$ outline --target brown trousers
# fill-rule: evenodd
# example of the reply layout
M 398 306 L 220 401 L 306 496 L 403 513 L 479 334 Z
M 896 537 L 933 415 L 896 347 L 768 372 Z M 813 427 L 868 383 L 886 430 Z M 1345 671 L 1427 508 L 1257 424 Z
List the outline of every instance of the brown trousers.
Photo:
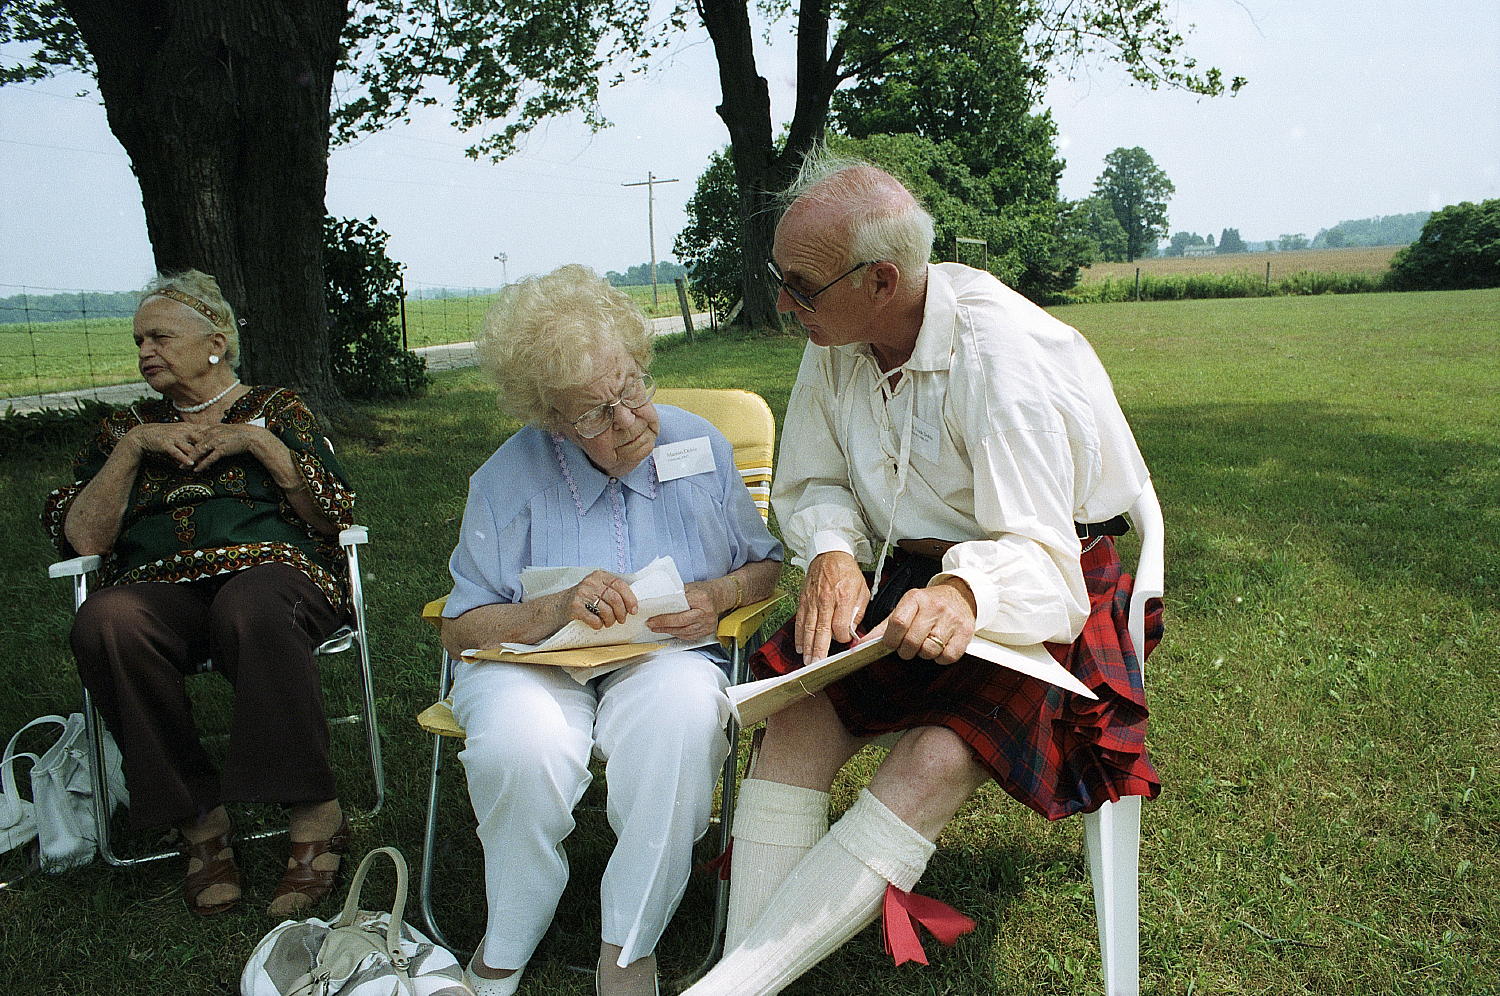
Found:
M 70 639 L 81 677 L 122 750 L 133 827 L 143 829 L 195 819 L 227 801 L 247 801 L 289 804 L 325 801 L 336 797 L 315 648 L 343 623 L 316 585 L 291 566 L 271 562 L 219 578 L 191 583 L 138 583 L 104 587 L 90 594 L 76 616 Z M 235 689 L 225 768 L 218 774 L 200 741 L 183 680 L 207 658 Z

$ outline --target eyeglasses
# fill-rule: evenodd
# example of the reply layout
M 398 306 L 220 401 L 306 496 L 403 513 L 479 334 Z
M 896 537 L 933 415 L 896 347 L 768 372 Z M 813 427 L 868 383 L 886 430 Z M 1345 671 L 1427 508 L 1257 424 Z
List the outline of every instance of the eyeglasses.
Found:
M 582 438 L 593 439 L 614 426 L 614 409 L 621 404 L 632 410 L 641 408 L 650 402 L 656 390 L 654 379 L 648 374 L 640 374 L 629 381 L 617 400 L 595 406 L 574 419 L 570 423 Z
M 860 262 L 823 286 L 812 292 L 804 292 L 790 285 L 775 261 L 768 258 L 766 262 L 768 271 L 779 287 L 799 306 L 811 314 L 816 311 L 813 301 L 816 297 L 846 278 L 863 268 L 880 262 L 880 260 L 871 260 Z

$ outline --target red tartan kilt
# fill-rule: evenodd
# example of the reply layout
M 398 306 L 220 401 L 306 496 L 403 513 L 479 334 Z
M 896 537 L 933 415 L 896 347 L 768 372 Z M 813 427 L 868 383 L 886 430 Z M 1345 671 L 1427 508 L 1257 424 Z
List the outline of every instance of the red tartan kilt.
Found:
M 894 656 L 875 663 L 825 689 L 844 725 L 856 737 L 871 737 L 921 726 L 942 726 L 961 736 L 1002 789 L 1050 820 L 1096 810 L 1105 802 L 1133 795 L 1155 798 L 1161 785 L 1144 746 L 1148 714 L 1140 664 L 1126 627 L 1133 578 L 1122 570 L 1113 539 L 1105 536 L 1080 557 L 1092 611 L 1079 638 L 1071 645 L 1047 644 L 1050 653 L 1099 697 L 1096 702 L 968 655 L 947 668 L 921 658 L 906 661 Z M 749 661 L 756 678 L 784 674 L 802 666 L 791 619 Z M 1154 598 L 1147 605 L 1145 654 L 1149 655 L 1162 638 L 1162 603 Z

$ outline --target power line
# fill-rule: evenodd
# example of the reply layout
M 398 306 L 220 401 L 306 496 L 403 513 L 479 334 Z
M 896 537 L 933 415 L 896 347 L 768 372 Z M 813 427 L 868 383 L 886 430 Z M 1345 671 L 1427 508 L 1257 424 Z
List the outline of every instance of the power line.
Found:
M 654 185 L 661 184 L 679 182 L 677 178 L 665 179 L 655 178 L 654 174 L 648 171 L 648 178 L 644 181 L 622 183 L 621 186 L 628 187 L 640 186 L 644 185 L 648 187 L 648 232 L 650 244 L 650 270 L 654 308 L 659 305 L 657 286 L 657 260 L 654 241 Z

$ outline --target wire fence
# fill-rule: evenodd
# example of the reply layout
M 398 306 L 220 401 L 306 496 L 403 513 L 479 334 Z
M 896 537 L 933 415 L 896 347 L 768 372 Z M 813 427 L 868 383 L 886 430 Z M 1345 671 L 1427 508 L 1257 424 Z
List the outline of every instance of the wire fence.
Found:
M 120 403 L 143 394 L 130 325 L 139 298 L 136 292 L 108 292 L 0 283 L 0 413 L 72 407 L 82 399 Z M 400 314 L 403 347 L 415 350 L 471 342 L 478 334 L 484 314 L 500 290 L 413 282 L 406 286 Z M 658 285 L 659 305 L 653 308 L 651 286 L 623 287 L 653 317 L 680 316 L 679 294 L 672 284 Z M 428 363 L 435 369 L 467 364 L 469 353 L 461 350 L 440 350 Z

